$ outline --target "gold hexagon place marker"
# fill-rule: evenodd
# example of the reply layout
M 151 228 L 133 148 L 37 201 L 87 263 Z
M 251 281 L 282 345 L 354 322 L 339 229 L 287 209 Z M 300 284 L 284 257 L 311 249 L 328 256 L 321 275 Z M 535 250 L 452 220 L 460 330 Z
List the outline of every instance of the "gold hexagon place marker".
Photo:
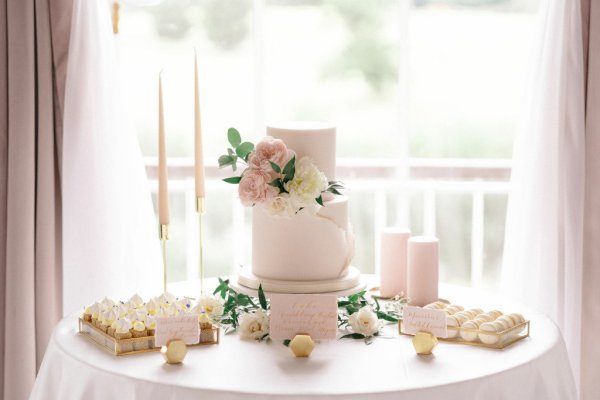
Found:
M 308 357 L 314 349 L 315 344 L 310 335 L 302 334 L 297 334 L 291 341 L 289 345 L 290 348 L 296 357 Z
M 428 355 L 432 354 L 432 350 L 435 348 L 438 343 L 438 339 L 435 336 L 428 332 L 419 332 L 415 334 L 412 340 L 416 353 L 420 355 Z
M 187 346 L 182 340 L 176 339 L 168 341 L 166 346 L 162 346 L 161 353 L 166 363 L 171 364 L 175 364 L 182 363 L 187 353 Z

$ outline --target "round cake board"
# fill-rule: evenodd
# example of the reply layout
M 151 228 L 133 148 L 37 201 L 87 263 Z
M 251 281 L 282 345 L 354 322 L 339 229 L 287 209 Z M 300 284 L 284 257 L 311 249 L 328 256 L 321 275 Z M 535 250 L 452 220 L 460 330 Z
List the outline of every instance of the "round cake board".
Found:
M 265 296 L 269 297 L 271 293 L 302 294 L 321 294 L 334 295 L 338 297 L 348 296 L 359 292 L 366 289 L 367 283 L 362 277 L 357 268 L 351 266 L 346 276 L 340 279 L 325 281 L 282 281 L 259 278 L 252 274 L 251 268 L 240 268 L 237 275 L 230 277 L 230 287 L 240 293 L 256 297 L 258 296 L 258 287 L 262 284 Z

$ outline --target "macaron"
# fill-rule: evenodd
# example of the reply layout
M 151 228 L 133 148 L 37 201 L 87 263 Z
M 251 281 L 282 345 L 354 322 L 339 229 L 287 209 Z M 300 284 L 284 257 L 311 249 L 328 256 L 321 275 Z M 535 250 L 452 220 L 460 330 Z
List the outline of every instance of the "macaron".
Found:
M 455 319 L 455 317 L 451 315 L 446 317 L 447 333 L 447 338 L 453 338 L 457 336 L 458 336 L 458 327 L 460 327 L 460 323 L 456 317 Z
M 469 341 L 475 341 L 478 337 L 478 332 L 476 331 L 479 327 L 478 323 L 474 320 L 470 320 L 462 324 L 461 328 L 460 335 L 464 340 Z M 474 330 L 472 331 L 468 331 L 464 329 Z
M 499 336 L 497 334 L 497 326 L 492 322 L 487 322 L 480 325 L 479 328 L 480 331 L 478 336 L 481 342 L 490 345 L 496 344 L 499 340 Z
M 501 311 L 497 310 L 492 310 L 487 313 L 491 315 L 495 318 L 493 319 L 496 319 L 504 314 Z

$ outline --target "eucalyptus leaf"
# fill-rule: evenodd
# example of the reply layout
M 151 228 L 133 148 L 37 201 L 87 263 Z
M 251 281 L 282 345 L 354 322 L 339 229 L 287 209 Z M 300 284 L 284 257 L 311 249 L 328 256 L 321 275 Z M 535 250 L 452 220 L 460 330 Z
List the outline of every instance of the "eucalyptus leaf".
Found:
M 236 154 L 241 158 L 246 158 L 250 152 L 251 153 L 254 149 L 254 145 L 252 143 L 248 142 L 242 142 L 236 149 Z
M 223 181 L 227 183 L 234 184 L 239 184 L 242 178 L 241 176 L 233 176 L 235 177 L 224 178 Z
M 286 164 L 282 172 L 285 176 L 286 181 L 288 181 L 293 180 L 293 179 L 295 175 L 295 156 L 293 156 Z
M 330 187 L 325 191 L 332 193 L 336 195 L 342 195 L 342 193 L 338 191 L 335 187 Z
M 241 141 L 241 136 L 237 129 L 236 129 L 232 127 L 228 129 L 228 140 L 232 147 L 236 148 L 240 145 Z
M 321 195 L 315 199 L 318 204 L 322 206 L 324 206 L 322 197 Z
M 260 305 L 263 310 L 268 310 L 268 306 L 266 298 L 261 284 L 259 284 L 258 292 L 259 300 Z
M 232 156 L 228 155 L 223 155 L 219 157 L 218 162 L 220 168 L 222 168 L 228 165 L 230 165 L 234 163 L 234 159 Z
M 379 319 L 382 319 L 386 321 L 395 323 L 398 322 L 398 319 L 391 315 L 381 311 L 376 311 L 376 314 Z
M 367 338 L 362 334 L 358 333 L 349 333 L 351 334 L 347 334 L 340 337 L 340 339 L 348 338 L 357 339 L 363 339 Z
M 281 169 L 280 166 L 273 162 L 269 160 L 269 162 L 273 170 L 277 173 L 281 173 Z

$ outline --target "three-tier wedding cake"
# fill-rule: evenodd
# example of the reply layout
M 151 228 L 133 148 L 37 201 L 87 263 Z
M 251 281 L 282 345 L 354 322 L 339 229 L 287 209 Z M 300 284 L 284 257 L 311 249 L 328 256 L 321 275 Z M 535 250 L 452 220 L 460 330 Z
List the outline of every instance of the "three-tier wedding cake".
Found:
M 360 274 L 356 268 L 350 266 L 354 253 L 354 234 L 349 220 L 348 197 L 342 194 L 334 195 L 328 192 L 322 195 L 322 206 L 315 209 L 301 209 L 290 217 L 283 217 L 276 215 L 263 207 L 253 207 L 252 250 L 252 269 L 242 267 L 238 277 L 239 284 L 255 289 L 261 283 L 264 290 L 271 292 L 298 293 L 319 293 L 343 291 L 360 286 Z M 294 152 L 297 161 L 307 157 L 327 178 L 329 182 L 336 181 L 336 128 L 327 124 L 302 122 L 267 126 L 267 136 L 282 140 L 289 149 Z

